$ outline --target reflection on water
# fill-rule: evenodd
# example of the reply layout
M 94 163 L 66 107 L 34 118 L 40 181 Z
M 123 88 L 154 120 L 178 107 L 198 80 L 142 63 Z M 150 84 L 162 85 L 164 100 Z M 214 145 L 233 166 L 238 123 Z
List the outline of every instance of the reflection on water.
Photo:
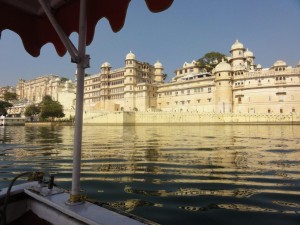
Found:
M 90 198 L 155 221 L 162 224 L 299 224 L 300 218 L 300 126 L 271 126 L 225 125 L 223 126 L 127 126 L 123 127 L 87 126 L 83 129 L 82 188 Z M 52 126 L 54 127 L 0 127 L 0 188 L 8 185 L 9 180 L 20 172 L 41 170 L 56 174 L 56 183 L 70 189 L 72 162 L 73 127 Z

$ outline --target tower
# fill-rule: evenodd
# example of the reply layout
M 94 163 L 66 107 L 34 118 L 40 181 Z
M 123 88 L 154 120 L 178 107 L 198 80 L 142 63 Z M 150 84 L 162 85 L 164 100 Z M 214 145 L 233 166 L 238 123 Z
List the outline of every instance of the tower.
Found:
M 215 67 L 214 71 L 215 79 L 215 112 L 218 113 L 228 113 L 232 112 L 232 69 L 230 65 L 231 64 L 229 64 L 223 60 Z
M 254 54 L 247 48 L 248 49 L 244 52 L 245 60 L 246 58 L 245 66 L 247 70 L 254 70 L 255 68 L 254 60 L 255 58 Z
M 154 74 L 155 76 L 154 81 L 158 83 L 163 83 L 163 66 L 158 60 L 154 65 L 155 70 Z
M 111 66 L 110 63 L 106 62 L 102 64 L 101 67 L 101 74 L 106 74 L 106 75 L 110 73 Z
M 125 64 L 124 83 L 124 110 L 126 111 L 130 111 L 134 110 L 135 106 L 135 90 L 137 82 L 136 80 L 137 74 L 136 66 L 137 67 L 136 57 L 131 51 L 126 55 Z
M 231 55 L 230 61 L 229 61 L 232 67 L 233 71 L 243 71 L 246 69 L 245 66 L 245 59 L 246 59 L 244 55 L 245 49 L 242 43 L 240 43 L 237 39 L 236 41 L 232 46 L 230 51 Z

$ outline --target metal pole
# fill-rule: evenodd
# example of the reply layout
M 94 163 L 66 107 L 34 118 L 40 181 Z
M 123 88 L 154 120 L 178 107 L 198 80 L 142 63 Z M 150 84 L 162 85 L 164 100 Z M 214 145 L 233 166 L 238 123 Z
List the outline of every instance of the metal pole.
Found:
M 82 137 L 82 131 L 83 109 L 84 84 L 85 69 L 88 64 L 86 54 L 86 32 L 87 28 L 86 11 L 86 0 L 80 0 L 80 14 L 79 29 L 78 52 L 78 58 L 81 60 L 77 64 L 77 80 L 76 103 L 75 125 L 74 140 L 73 164 L 72 183 L 72 187 L 69 202 L 74 203 L 81 202 L 80 187 L 80 181 L 81 159 Z

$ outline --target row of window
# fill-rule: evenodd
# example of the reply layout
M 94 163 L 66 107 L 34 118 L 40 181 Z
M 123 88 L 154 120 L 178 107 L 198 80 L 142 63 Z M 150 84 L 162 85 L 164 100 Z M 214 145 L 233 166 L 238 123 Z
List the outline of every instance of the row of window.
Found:
M 180 94 L 185 94 L 189 95 L 190 94 L 192 89 L 188 89 L 186 90 L 176 91 L 170 92 L 172 91 L 166 92 L 159 94 L 159 98 L 160 97 L 164 94 L 166 96 L 173 95 L 171 94 L 175 93 L 173 94 L 177 96 L 180 92 Z M 194 90 L 194 94 L 195 93 L 205 92 L 205 88 L 196 88 L 192 90 Z M 211 93 L 211 87 L 208 87 L 207 89 L 207 93 Z
M 270 113 L 274 113 L 274 111 L 269 108 L 267 112 Z M 295 113 L 296 112 L 295 107 L 294 109 L 293 107 L 291 112 Z M 281 107 L 279 111 L 281 113 L 283 113 L 284 111 Z
M 179 74 L 187 73 L 190 72 L 190 73 L 194 72 L 194 69 L 192 68 L 188 69 L 179 70 Z
M 118 95 L 106 96 L 99 97 L 97 98 L 93 98 L 92 101 L 93 102 L 98 102 L 106 100 L 117 99 L 123 99 L 124 97 L 124 95 L 122 94 Z
M 278 93 L 275 101 L 284 102 L 286 94 L 285 92 L 281 93 Z M 236 96 L 237 99 L 238 97 L 238 103 L 241 104 L 242 102 L 242 97 L 244 96 Z M 295 100 L 294 95 L 291 95 L 290 98 L 291 101 L 294 101 Z M 268 99 L 270 101 L 272 101 L 272 96 L 269 96 Z M 248 102 L 251 102 L 251 98 L 249 96 L 248 98 Z
M 115 78 L 124 77 L 124 72 L 120 72 L 118 73 L 106 75 L 102 75 L 102 78 L 105 79 L 110 79 Z M 100 78 L 96 78 L 92 81 L 95 82 L 93 81 Z
M 275 80 L 278 81 L 286 81 L 286 77 L 282 76 L 278 77 L 277 76 Z M 237 86 L 244 85 L 244 82 L 235 82 L 234 85 Z M 260 79 L 257 80 L 258 84 L 261 84 L 261 80 L 264 80 L 262 79 L 264 78 Z M 248 81 L 248 84 L 252 83 L 250 82 L 252 81 Z M 270 79 L 268 79 L 268 84 L 270 81 Z M 290 80 L 291 81 L 293 81 L 292 77 Z
M 118 80 L 109 82 L 103 82 L 103 86 L 110 86 L 119 85 L 124 83 L 124 80 L 122 79 Z
M 275 68 L 275 71 L 285 71 L 287 69 L 284 67 L 278 67 L 280 68 Z
M 177 105 L 182 104 L 180 105 L 190 104 L 191 102 L 191 100 L 183 100 L 181 101 L 175 101 L 174 103 Z M 204 102 L 211 102 L 212 99 L 210 98 L 208 98 L 203 100 L 201 99 L 193 100 L 197 103 Z M 166 105 L 170 105 L 170 102 L 166 102 Z M 159 106 L 163 105 L 161 104 L 163 103 L 158 103 Z

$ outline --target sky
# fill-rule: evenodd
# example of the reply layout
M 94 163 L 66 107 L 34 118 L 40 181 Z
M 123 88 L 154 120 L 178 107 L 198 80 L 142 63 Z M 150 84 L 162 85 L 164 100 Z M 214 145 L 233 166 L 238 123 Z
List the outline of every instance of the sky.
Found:
M 102 63 L 109 62 L 113 69 L 124 67 L 124 61 L 127 54 L 131 51 L 135 54 L 137 60 L 153 64 L 158 60 L 164 65 L 164 73 L 168 74 L 168 81 L 174 76 L 174 71 L 182 67 L 184 63 L 199 59 L 207 52 L 216 51 L 228 55 L 232 45 L 237 39 L 256 56 L 255 63 L 260 64 L 265 68 L 270 67 L 278 60 L 282 60 L 292 67 L 296 66 L 300 60 L 300 0 L 191 0 L 175 0 L 172 6 L 167 10 L 161 13 L 151 13 L 143 0 L 132 0 L 129 7 L 125 24 L 122 30 L 117 33 L 112 32 L 107 20 L 103 19 L 98 22 L 93 42 L 87 49 L 87 54 L 91 56 L 90 67 L 85 72 L 89 74 L 99 73 Z M 70 57 L 67 53 L 63 58 L 58 56 L 52 44 L 47 44 L 42 48 L 40 56 L 36 58 L 31 56 L 24 50 L 21 40 L 18 35 L 6 29 L 1 35 L 0 46 L 0 87 L 7 86 L 15 86 L 19 79 L 31 80 L 37 77 L 52 74 L 74 80 L 74 74 L 76 65 L 70 62 Z M 70 37 L 73 42 L 77 44 L 77 34 L 73 33 Z

